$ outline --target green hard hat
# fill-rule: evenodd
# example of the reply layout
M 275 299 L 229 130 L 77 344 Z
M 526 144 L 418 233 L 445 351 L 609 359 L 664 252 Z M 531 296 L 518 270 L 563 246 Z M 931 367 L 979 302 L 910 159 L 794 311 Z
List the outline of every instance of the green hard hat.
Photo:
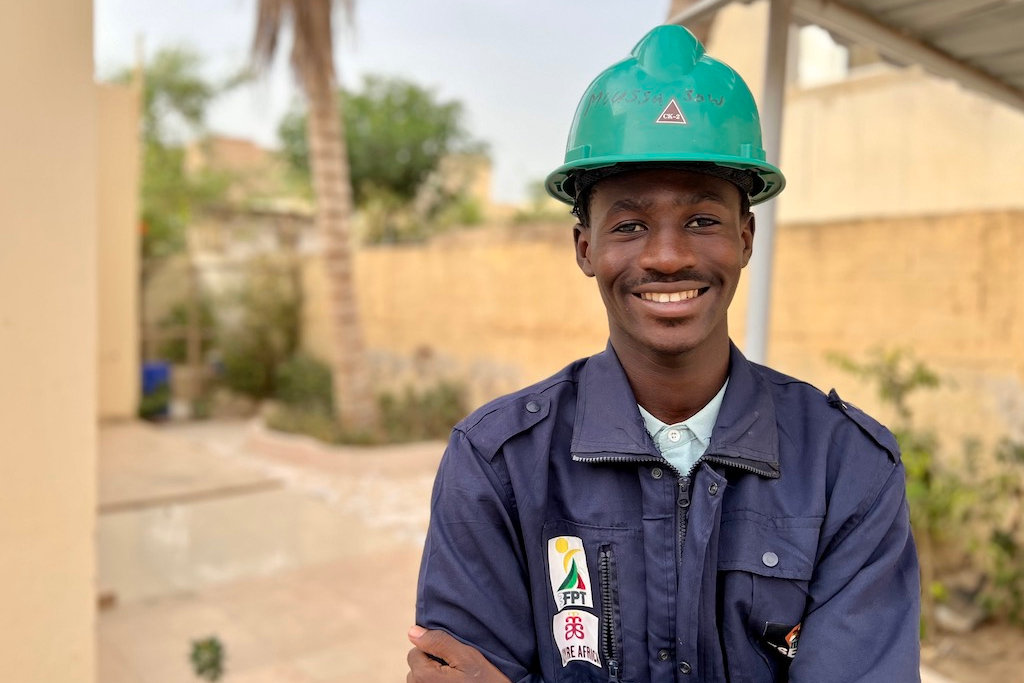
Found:
M 627 58 L 609 67 L 592 82 L 581 99 L 569 134 L 564 163 L 546 178 L 546 190 L 554 197 L 569 204 L 575 203 L 575 177 L 583 172 L 619 164 L 657 164 L 663 162 L 706 163 L 750 173 L 755 181 L 749 197 L 753 205 L 779 194 L 786 182 L 780 170 L 766 161 L 757 109 L 749 89 L 735 69 L 706 55 L 703 46 L 684 26 L 664 25 L 653 29 L 638 43 Z

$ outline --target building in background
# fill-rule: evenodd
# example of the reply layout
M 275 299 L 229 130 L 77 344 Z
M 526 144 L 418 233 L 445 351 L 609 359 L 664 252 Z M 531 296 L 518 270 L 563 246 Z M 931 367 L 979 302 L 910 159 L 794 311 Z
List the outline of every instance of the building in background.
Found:
M 0 627 L 0 652 L 5 680 L 56 683 L 91 683 L 95 678 L 96 551 L 96 428 L 98 418 L 133 417 L 138 398 L 137 301 L 139 236 L 137 218 L 138 160 L 138 93 L 132 88 L 98 86 L 93 82 L 92 3 L 88 0 L 42 0 L 18 5 L 12 20 L 0 23 L 0 79 L 6 91 L 0 113 L 0 206 L 4 207 L 0 233 L 0 523 L 0 599 L 5 608 Z

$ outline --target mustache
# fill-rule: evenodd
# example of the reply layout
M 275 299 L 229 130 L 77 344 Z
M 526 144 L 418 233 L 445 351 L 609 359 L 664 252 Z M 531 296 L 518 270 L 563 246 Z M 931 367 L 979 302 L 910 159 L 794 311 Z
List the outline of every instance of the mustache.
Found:
M 670 274 L 654 272 L 647 273 L 643 276 L 631 281 L 627 283 L 627 288 L 634 288 L 650 284 L 671 284 L 677 282 L 695 282 L 712 283 L 716 280 L 710 274 L 691 269 L 685 269 Z

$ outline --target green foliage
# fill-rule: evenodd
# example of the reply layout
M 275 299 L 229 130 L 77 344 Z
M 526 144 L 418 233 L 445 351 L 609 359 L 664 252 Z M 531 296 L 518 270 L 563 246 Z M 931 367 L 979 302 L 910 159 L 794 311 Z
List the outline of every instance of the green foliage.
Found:
M 198 54 L 186 48 L 170 48 L 159 51 L 143 69 L 142 113 L 143 166 L 141 194 L 144 257 L 161 258 L 182 250 L 185 245 L 185 227 L 196 211 L 220 199 L 226 191 L 228 180 L 224 175 L 207 172 L 191 176 L 185 173 L 183 144 L 186 139 L 200 135 L 203 131 L 205 111 L 218 92 L 218 88 L 206 80 L 201 73 L 202 60 Z M 113 80 L 123 83 L 132 82 L 133 72 L 124 68 Z
M 447 438 L 453 426 L 466 415 L 464 391 L 462 387 L 452 383 L 443 382 L 430 389 L 420 392 L 407 388 L 401 395 L 383 394 L 380 398 L 380 421 L 389 438 L 397 442 Z
M 192 641 L 190 659 L 195 675 L 200 678 L 210 681 L 216 681 L 223 677 L 225 653 L 222 643 L 215 635 L 207 638 Z
M 998 473 L 986 481 L 981 494 L 988 504 L 981 509 L 982 520 L 986 521 L 990 531 L 985 548 L 990 582 L 983 596 L 983 604 L 992 613 L 1004 616 L 1019 625 L 1024 625 L 1024 549 L 1021 544 L 1022 519 L 1024 515 L 1024 444 L 1004 438 L 996 451 L 996 459 L 1000 468 Z
M 279 366 L 277 372 L 275 398 L 288 407 L 306 411 L 319 412 L 330 417 L 334 414 L 333 405 L 332 378 L 331 367 L 310 356 L 299 353 Z
M 882 402 L 895 408 L 901 421 L 909 423 L 912 416 L 908 403 L 909 396 L 922 389 L 932 389 L 940 386 L 940 378 L 922 362 L 913 358 L 908 352 L 899 349 L 885 350 L 876 349 L 871 353 L 871 357 L 866 363 L 859 363 L 839 354 L 830 355 L 830 360 L 843 369 L 873 383 L 879 398 Z
M 330 414 L 319 409 L 284 405 L 275 410 L 268 418 L 267 424 L 270 428 L 289 433 L 301 433 L 329 443 L 340 443 L 352 445 L 372 445 L 448 438 L 453 426 L 466 415 L 464 389 L 456 384 L 442 382 L 431 388 L 418 392 L 408 388 L 400 394 L 385 393 L 378 396 L 380 424 L 374 431 L 345 431 Z
M 440 101 L 433 92 L 404 79 L 366 76 L 360 90 L 339 93 L 342 122 L 345 135 L 355 202 L 360 208 L 372 192 L 387 193 L 403 204 L 412 200 L 427 177 L 437 169 L 442 158 L 453 152 L 481 151 L 481 144 L 471 142 L 463 124 L 463 105 L 456 101 Z M 310 170 L 306 112 L 296 110 L 289 113 L 278 128 L 285 158 L 293 169 L 309 179 Z
M 299 347 L 301 327 L 301 294 L 298 290 L 298 280 L 291 271 L 297 265 L 269 257 L 254 261 L 244 284 L 235 296 L 239 319 L 220 336 L 224 383 L 233 390 L 256 399 L 268 398 L 274 395 L 279 367 L 293 356 Z
M 940 444 L 934 433 L 916 427 L 909 399 L 918 391 L 935 389 L 941 385 L 940 377 L 923 363 L 902 350 L 875 351 L 867 362 L 859 363 L 842 356 L 831 356 L 832 362 L 872 383 L 882 403 L 894 409 L 899 419 L 894 433 L 900 445 L 906 474 L 911 521 L 921 558 L 923 611 L 922 632 L 927 636 L 933 632 L 929 606 L 946 598 L 950 590 L 935 575 L 935 554 L 940 547 L 952 548 L 971 555 L 971 564 L 986 577 L 979 599 L 988 612 L 1024 625 L 1024 550 L 1021 546 L 1021 528 L 1024 515 L 1024 444 L 1003 440 L 993 456 L 1000 469 L 993 476 L 977 465 L 979 442 L 970 438 L 963 443 L 964 467 L 953 471 L 937 457 Z
M 171 400 L 171 392 L 169 384 L 165 383 L 160 385 L 150 393 L 141 396 L 139 404 L 138 413 L 140 418 L 148 420 L 155 420 L 165 415 Z

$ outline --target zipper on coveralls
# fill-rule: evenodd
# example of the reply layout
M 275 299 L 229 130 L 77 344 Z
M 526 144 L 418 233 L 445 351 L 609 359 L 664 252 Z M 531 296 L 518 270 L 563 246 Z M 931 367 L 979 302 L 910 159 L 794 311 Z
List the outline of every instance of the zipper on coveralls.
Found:
M 616 581 L 617 579 L 613 551 L 610 545 L 604 545 L 600 547 L 599 562 L 599 570 L 601 582 L 602 611 L 602 646 L 609 673 L 609 683 L 618 683 L 621 662 L 615 623 L 615 618 L 618 596 Z
M 687 476 L 678 479 L 677 486 L 677 505 L 678 531 L 677 554 L 677 567 L 681 566 L 682 560 L 683 546 L 686 539 L 688 523 L 688 510 L 691 500 L 691 477 Z

